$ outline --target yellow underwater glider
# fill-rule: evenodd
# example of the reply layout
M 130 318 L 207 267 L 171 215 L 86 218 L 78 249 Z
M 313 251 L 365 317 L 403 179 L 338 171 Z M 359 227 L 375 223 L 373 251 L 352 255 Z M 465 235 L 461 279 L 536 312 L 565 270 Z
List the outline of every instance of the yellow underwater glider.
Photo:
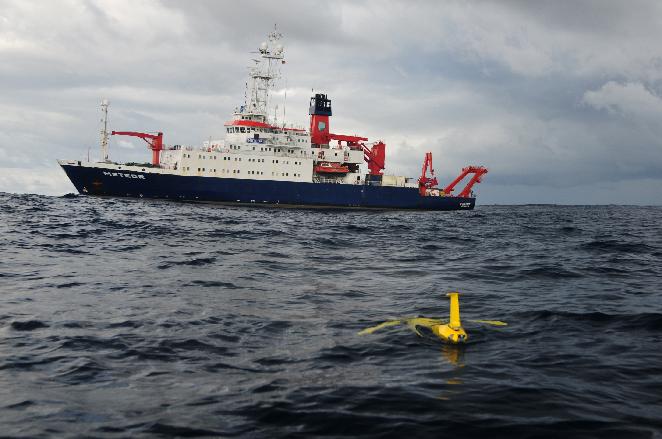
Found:
M 421 335 L 417 328 L 422 327 L 430 329 L 434 335 L 447 342 L 455 344 L 464 343 L 468 341 L 468 336 L 461 324 L 459 305 L 459 292 L 451 292 L 447 294 L 450 300 L 450 313 L 449 320 L 445 320 L 421 317 L 409 318 L 387 321 L 380 324 L 363 330 L 357 334 L 362 335 L 371 334 L 380 329 L 401 324 L 405 324 L 411 328 L 417 335 Z M 487 324 L 497 326 L 507 326 L 506 322 L 487 320 L 469 320 L 470 322 Z

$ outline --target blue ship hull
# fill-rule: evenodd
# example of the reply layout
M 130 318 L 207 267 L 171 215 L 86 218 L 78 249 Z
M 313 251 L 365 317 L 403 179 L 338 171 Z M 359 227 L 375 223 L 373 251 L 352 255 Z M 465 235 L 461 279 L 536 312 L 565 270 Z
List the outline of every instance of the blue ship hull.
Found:
M 79 193 L 86 195 L 151 198 L 246 204 L 357 208 L 438 210 L 469 210 L 475 207 L 475 198 L 421 196 L 416 188 L 368 185 L 292 182 L 171 175 L 167 174 L 145 173 L 133 170 L 112 170 L 93 167 L 70 165 L 61 165 Z

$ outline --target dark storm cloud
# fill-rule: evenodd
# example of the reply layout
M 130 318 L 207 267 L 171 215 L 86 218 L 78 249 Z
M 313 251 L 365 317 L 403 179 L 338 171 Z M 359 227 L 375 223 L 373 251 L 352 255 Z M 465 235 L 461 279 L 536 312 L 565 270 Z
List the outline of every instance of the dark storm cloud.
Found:
M 662 112 L 662 6 L 656 1 L 620 2 L 591 1 L 569 2 L 406 2 L 402 1 L 330 2 L 104 1 L 65 1 L 54 3 L 0 0 L 0 190 L 56 193 L 73 190 L 53 161 L 57 157 L 82 157 L 96 151 L 100 97 L 110 98 L 112 128 L 165 131 L 167 143 L 195 144 L 221 135 L 223 122 L 241 100 L 250 55 L 276 23 L 286 37 L 286 77 L 288 121 L 307 124 L 307 103 L 312 89 L 328 92 L 335 103 L 332 130 L 383 139 L 388 143 L 388 172 L 417 175 L 425 151 L 432 150 L 441 180 L 450 179 L 465 164 L 485 164 L 491 170 L 480 189 L 482 202 L 617 202 L 662 203 L 662 130 L 659 123 Z M 114 158 L 132 160 L 146 157 L 143 144 L 111 145 Z M 274 97 L 282 111 L 282 90 Z

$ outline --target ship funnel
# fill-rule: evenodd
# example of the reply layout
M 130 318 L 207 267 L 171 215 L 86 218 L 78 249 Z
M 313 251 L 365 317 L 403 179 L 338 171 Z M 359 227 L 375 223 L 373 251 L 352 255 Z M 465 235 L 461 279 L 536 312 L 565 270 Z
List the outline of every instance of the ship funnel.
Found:
M 330 140 L 330 136 L 329 117 L 332 116 L 331 101 L 326 94 L 315 94 L 315 96 L 311 98 L 309 112 L 310 116 L 310 127 L 311 143 L 319 145 L 328 145 Z

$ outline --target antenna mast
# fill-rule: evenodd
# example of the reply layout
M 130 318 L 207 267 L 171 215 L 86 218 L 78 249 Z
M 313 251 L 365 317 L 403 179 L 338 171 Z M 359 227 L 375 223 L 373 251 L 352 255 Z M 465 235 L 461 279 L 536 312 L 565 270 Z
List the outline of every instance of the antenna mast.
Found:
M 284 49 L 281 43 L 282 35 L 276 28 L 268 36 L 267 41 L 263 42 L 258 49 L 258 57 L 253 59 L 254 65 L 249 68 L 249 81 L 247 82 L 246 93 L 244 108 L 240 109 L 239 113 L 249 117 L 251 119 L 265 122 L 268 117 L 268 112 L 270 93 L 275 81 L 280 77 L 280 67 L 284 62 Z
M 286 121 L 286 112 L 287 94 L 287 80 L 286 78 L 285 83 L 284 99 L 283 108 L 283 127 L 285 127 Z
M 109 138 L 108 127 L 108 109 L 109 103 L 107 99 L 103 99 L 101 103 L 102 117 L 101 121 L 103 124 L 100 134 L 101 162 L 108 162 L 108 142 Z

